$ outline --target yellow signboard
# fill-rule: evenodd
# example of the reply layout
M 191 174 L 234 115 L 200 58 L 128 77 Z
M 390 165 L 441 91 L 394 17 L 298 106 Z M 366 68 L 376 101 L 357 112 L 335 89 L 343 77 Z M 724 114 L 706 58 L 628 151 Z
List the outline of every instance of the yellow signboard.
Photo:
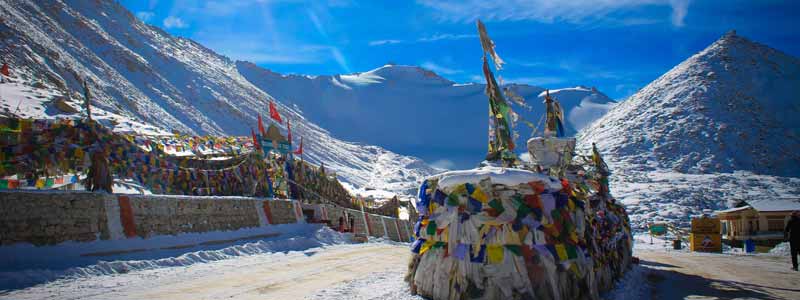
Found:
M 718 233 L 714 234 L 706 234 L 690 233 L 690 251 L 707 252 L 722 252 L 721 236 L 722 235 Z
M 691 221 L 691 233 L 702 234 L 721 234 L 721 223 L 718 217 L 714 217 L 702 216 L 704 217 L 694 218 Z

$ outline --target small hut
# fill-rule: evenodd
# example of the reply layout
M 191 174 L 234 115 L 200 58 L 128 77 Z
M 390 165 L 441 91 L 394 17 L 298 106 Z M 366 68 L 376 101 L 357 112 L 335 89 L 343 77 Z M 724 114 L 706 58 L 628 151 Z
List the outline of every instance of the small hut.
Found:
M 721 219 L 723 240 L 727 243 L 736 246 L 741 245 L 742 241 L 753 240 L 757 245 L 768 246 L 773 246 L 783 241 L 783 232 L 787 223 L 789 220 L 793 211 L 800 210 L 800 198 L 786 198 L 782 199 L 764 199 L 741 201 L 733 208 L 714 212 Z

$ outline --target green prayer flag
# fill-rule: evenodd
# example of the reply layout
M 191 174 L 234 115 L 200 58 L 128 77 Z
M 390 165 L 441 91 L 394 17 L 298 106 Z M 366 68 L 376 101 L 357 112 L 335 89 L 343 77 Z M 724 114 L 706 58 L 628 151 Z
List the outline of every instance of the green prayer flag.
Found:
M 521 246 L 519 245 L 505 245 L 506 249 L 507 249 L 513 253 L 518 256 L 522 255 L 521 250 Z
M 501 202 L 496 199 L 492 199 L 488 204 L 490 207 L 495 209 L 498 213 L 498 214 L 502 214 L 504 211 L 505 210 Z
M 459 200 L 457 195 L 454 194 L 456 193 L 450 193 L 452 194 L 448 195 L 447 201 L 447 205 L 452 206 L 458 206 L 459 204 Z
M 431 236 L 435 235 L 436 233 L 437 226 L 435 221 L 430 221 L 427 227 L 427 234 Z

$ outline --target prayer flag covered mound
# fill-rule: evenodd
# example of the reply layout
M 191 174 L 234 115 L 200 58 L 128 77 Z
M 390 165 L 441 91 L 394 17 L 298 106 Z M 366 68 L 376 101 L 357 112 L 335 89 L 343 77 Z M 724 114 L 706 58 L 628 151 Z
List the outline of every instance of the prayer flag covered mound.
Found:
M 597 193 L 599 183 L 582 171 L 560 179 L 523 169 L 486 166 L 472 170 L 447 172 L 426 179 L 421 185 L 416 208 L 420 215 L 415 227 L 416 240 L 412 245 L 413 256 L 406 279 L 414 293 L 435 299 L 599 299 L 599 291 L 610 288 L 615 278 L 619 277 L 628 266 L 631 256 L 631 236 L 628 218 L 623 207 L 605 193 Z

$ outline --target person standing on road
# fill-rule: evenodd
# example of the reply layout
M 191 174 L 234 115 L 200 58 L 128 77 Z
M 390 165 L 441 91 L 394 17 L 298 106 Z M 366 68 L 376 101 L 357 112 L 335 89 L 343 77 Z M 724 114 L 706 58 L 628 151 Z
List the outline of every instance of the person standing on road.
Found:
M 794 211 L 791 218 L 787 224 L 784 231 L 784 239 L 790 242 L 790 253 L 793 267 L 792 268 L 793 270 L 798 271 L 798 263 L 797 256 L 800 255 L 800 211 Z

